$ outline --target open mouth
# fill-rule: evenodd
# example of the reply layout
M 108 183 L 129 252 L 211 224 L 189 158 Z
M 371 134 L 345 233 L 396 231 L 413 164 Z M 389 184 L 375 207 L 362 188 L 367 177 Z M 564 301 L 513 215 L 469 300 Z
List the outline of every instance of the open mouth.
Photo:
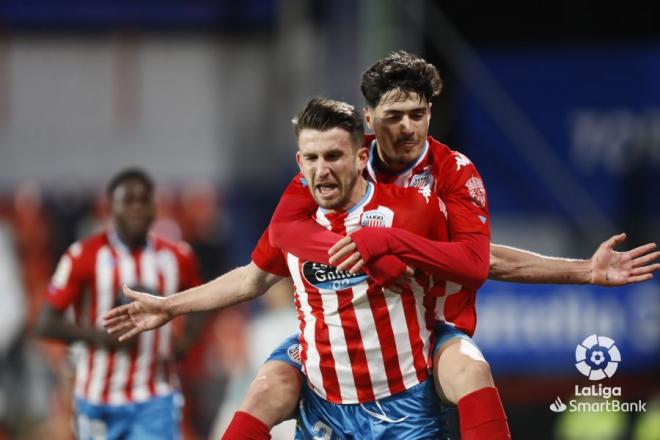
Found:
M 329 198 L 334 196 L 338 190 L 338 185 L 331 183 L 325 183 L 321 184 L 317 184 L 315 187 L 316 192 L 323 198 Z

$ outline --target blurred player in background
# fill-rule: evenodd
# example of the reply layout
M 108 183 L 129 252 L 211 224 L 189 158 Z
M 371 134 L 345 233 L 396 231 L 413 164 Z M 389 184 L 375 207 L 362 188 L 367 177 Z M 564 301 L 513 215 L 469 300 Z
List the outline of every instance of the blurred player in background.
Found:
M 150 176 L 140 169 L 127 169 L 116 175 L 109 183 L 107 188 L 112 224 L 106 231 L 73 244 L 62 257 L 52 278 L 38 325 L 38 332 L 45 337 L 58 339 L 71 344 L 75 370 L 74 387 L 77 437 L 81 439 L 179 439 L 181 400 L 177 389 L 172 362 L 177 348 L 183 350 L 190 342 L 190 335 L 175 335 L 171 325 L 143 334 L 131 342 L 120 343 L 102 329 L 101 317 L 108 310 L 127 301 L 120 288 L 125 284 L 161 296 L 167 296 L 200 283 L 196 260 L 189 246 L 183 242 L 175 244 L 148 233 L 155 217 L 154 184 Z
M 438 393 L 443 399 L 458 404 L 462 438 L 499 438 L 495 432 L 501 432 L 502 407 L 488 364 L 470 338 L 476 327 L 475 282 L 481 270 L 486 270 L 493 279 L 517 282 L 595 284 L 612 286 L 648 280 L 659 265 L 652 263 L 659 258 L 653 243 L 622 253 L 612 250 L 626 238 L 624 234 L 614 236 L 602 244 L 590 260 L 576 260 L 553 258 L 490 243 L 486 192 L 478 172 L 469 159 L 428 136 L 432 97 L 441 93 L 442 81 L 435 67 L 414 55 L 401 51 L 376 62 L 363 75 L 361 89 L 367 103 L 365 119 L 376 135 L 365 138 L 371 149 L 371 159 L 367 168 L 369 180 L 413 187 L 428 187 L 445 202 L 448 213 L 451 243 L 443 243 L 433 256 L 435 266 L 444 274 L 446 294 L 437 302 L 437 320 L 449 322 L 465 333 L 452 336 L 435 354 L 433 365 Z M 230 428 L 240 422 L 244 427 L 246 418 L 256 426 L 261 422 L 269 429 L 295 411 L 299 386 L 299 365 L 286 355 L 296 338 L 292 338 L 283 344 L 260 370 Z M 317 226 L 310 218 L 316 208 L 314 201 L 296 177 L 283 196 L 268 231 L 273 245 L 303 257 L 317 256 L 340 238 Z M 381 235 L 372 228 L 365 228 L 342 240 L 333 250 L 337 254 L 330 262 L 347 269 L 378 256 L 390 253 L 412 237 L 398 238 L 392 235 Z M 246 439 L 253 434 L 243 430 Z M 310 246 L 317 252 L 310 255 Z M 441 342 L 446 335 L 438 334 Z M 490 264 L 487 256 L 490 248 Z

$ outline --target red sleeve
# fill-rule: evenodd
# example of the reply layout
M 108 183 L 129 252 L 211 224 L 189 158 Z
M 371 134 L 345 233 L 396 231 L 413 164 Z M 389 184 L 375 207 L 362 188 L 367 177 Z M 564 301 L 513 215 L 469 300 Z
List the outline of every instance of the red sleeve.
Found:
M 441 242 L 428 239 L 402 229 L 394 228 L 362 228 L 351 235 L 363 259 L 369 261 L 378 256 L 388 254 L 395 255 L 412 266 L 437 277 L 455 282 L 475 289 L 481 286 L 487 277 L 489 265 L 489 254 L 490 241 L 488 237 L 482 234 L 461 234 L 454 236 L 453 242 Z
M 180 269 L 182 273 L 181 281 L 181 285 L 179 286 L 179 290 L 185 290 L 202 284 L 199 265 L 196 255 L 190 245 L 184 242 L 176 244 L 180 254 Z
M 84 280 L 84 270 L 83 247 L 81 243 L 77 242 L 70 246 L 66 253 L 62 256 L 52 277 L 47 292 L 46 301 L 52 305 L 55 310 L 63 311 L 80 296 L 83 290 Z
M 253 262 L 262 270 L 283 277 L 289 277 L 290 273 L 284 256 L 280 250 L 273 247 L 270 242 L 269 237 L 269 227 L 263 233 L 253 251 L 251 257 Z
M 303 259 L 329 265 L 328 249 L 343 237 L 320 226 L 311 217 L 318 208 L 307 187 L 304 179 L 299 173 L 291 182 L 283 194 L 273 215 L 269 228 L 270 243 L 273 247 L 283 249 Z M 405 270 L 405 264 L 395 257 L 391 256 L 382 256 L 371 261 L 365 269 L 369 276 L 379 284 L 387 286 L 402 275 Z
M 490 225 L 488 207 L 487 194 L 481 177 L 473 163 L 464 155 L 454 151 L 444 163 L 441 170 L 442 179 L 438 181 L 436 189 L 437 194 L 445 203 L 448 213 L 450 237 L 465 233 L 477 233 L 485 235 L 490 239 Z

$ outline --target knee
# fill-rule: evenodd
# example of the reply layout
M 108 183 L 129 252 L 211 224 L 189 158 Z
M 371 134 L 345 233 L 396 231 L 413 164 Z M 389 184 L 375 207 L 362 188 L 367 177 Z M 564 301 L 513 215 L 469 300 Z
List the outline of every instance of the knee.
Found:
M 265 365 L 259 372 L 251 384 L 240 409 L 258 418 L 270 427 L 293 416 L 298 402 L 301 389 L 302 378 L 300 373 L 292 367 L 283 363 L 276 365 Z
M 457 381 L 461 383 L 460 389 L 459 393 L 461 397 L 472 392 L 485 387 L 494 386 L 494 382 L 490 368 L 488 363 L 484 360 L 471 359 L 462 365 L 458 373 Z

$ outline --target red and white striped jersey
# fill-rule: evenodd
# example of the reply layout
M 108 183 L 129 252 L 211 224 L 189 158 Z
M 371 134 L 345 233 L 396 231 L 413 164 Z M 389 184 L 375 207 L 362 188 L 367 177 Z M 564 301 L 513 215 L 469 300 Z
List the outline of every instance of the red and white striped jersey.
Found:
M 103 332 L 102 315 L 112 308 L 121 304 L 124 298 L 121 288 L 123 284 L 156 295 L 167 296 L 200 283 L 197 263 L 190 247 L 184 243 L 175 244 L 155 236 L 150 236 L 144 248 L 132 251 L 121 242 L 114 231 L 109 231 L 72 244 L 61 258 L 48 289 L 47 300 L 57 311 L 72 310 L 75 323 L 87 327 L 95 327 Z M 73 345 L 75 368 L 75 396 L 92 403 L 117 405 L 148 400 L 153 397 L 171 393 L 176 382 L 171 366 L 172 356 L 172 327 L 170 322 L 161 328 L 139 334 L 137 345 L 131 350 L 107 350 L 79 342 Z
M 370 159 L 366 171 L 368 178 L 375 182 L 392 183 L 402 187 L 420 187 L 429 186 L 432 190 L 445 204 L 448 214 L 450 236 L 462 233 L 481 233 L 490 237 L 490 225 L 486 192 L 483 182 L 476 168 L 466 156 L 437 141 L 429 136 L 422 153 L 415 163 L 398 174 L 394 175 L 379 172 L 375 166 L 376 151 L 376 141 L 373 135 L 365 137 L 365 144 L 370 146 Z M 473 335 L 476 328 L 476 290 L 446 280 L 445 295 L 439 297 L 436 309 L 436 319 L 452 324 L 469 335 Z
M 434 286 L 432 278 L 421 273 L 402 294 L 377 286 L 364 273 L 354 275 L 338 271 L 333 267 L 311 261 L 305 261 L 290 253 L 285 254 L 270 247 L 265 233 L 253 253 L 253 260 L 257 266 L 272 273 L 285 274 L 287 265 L 295 287 L 294 300 L 298 315 L 300 334 L 300 355 L 305 373 L 312 388 L 321 396 L 330 402 L 346 404 L 374 401 L 406 390 L 426 379 L 431 361 L 435 299 L 445 285 Z M 316 212 L 315 220 L 329 230 L 344 235 L 363 227 L 396 227 L 439 241 L 446 241 L 448 236 L 446 219 L 442 211 L 442 202 L 427 190 L 368 183 L 368 189 L 363 199 L 348 211 L 340 213 L 332 213 L 321 208 Z

